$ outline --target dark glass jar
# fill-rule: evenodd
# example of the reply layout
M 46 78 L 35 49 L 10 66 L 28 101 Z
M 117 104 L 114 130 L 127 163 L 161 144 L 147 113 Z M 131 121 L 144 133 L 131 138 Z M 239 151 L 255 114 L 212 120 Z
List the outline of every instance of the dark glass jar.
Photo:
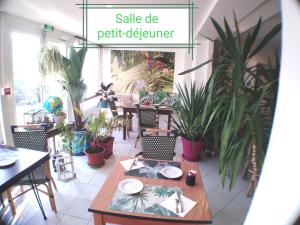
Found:
M 191 174 L 187 174 L 186 179 L 186 184 L 190 186 L 191 186 L 195 185 L 196 176 Z

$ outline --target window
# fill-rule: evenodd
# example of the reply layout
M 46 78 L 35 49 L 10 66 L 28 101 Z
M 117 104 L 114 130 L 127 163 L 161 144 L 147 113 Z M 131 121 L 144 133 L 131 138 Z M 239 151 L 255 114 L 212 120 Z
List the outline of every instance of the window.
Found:
M 28 111 L 34 109 L 41 109 L 42 105 L 41 80 L 40 73 L 38 67 L 38 58 L 40 47 L 40 38 L 33 35 L 24 34 L 24 33 L 13 32 L 11 35 L 12 43 L 12 53 L 13 73 L 14 89 L 16 108 L 16 119 L 18 124 L 24 124 L 24 119 L 23 114 Z

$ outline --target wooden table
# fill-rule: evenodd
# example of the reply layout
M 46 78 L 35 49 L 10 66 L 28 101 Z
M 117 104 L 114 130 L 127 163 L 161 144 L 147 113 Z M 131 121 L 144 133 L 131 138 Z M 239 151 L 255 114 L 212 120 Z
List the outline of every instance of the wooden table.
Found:
M 0 151 L 14 151 L 18 154 L 18 159 L 15 164 L 9 167 L 5 168 L 0 168 L 0 193 L 2 193 L 12 186 L 22 178 L 26 176 L 30 176 L 31 172 L 33 172 L 36 168 L 45 163 L 49 160 L 49 153 L 20 148 L 11 147 L 3 145 L 0 145 Z M 46 218 L 43 207 L 41 203 L 39 195 L 36 189 L 35 185 L 31 184 L 40 208 L 45 219 Z M 35 179 L 33 177 L 29 179 Z
M 185 196 L 197 202 L 196 206 L 184 217 L 170 217 L 126 212 L 110 210 L 109 206 L 114 195 L 117 189 L 117 186 L 120 181 L 130 177 L 125 175 L 124 174 L 125 170 L 118 161 L 117 161 L 101 189 L 96 196 L 89 208 L 88 211 L 93 213 L 95 225 L 103 225 L 106 223 L 112 223 L 126 225 L 169 225 L 174 223 L 178 225 L 189 224 L 207 224 L 212 223 L 212 216 L 208 206 L 208 203 L 206 195 L 199 171 L 199 164 L 185 161 L 181 162 L 181 168 L 184 172 L 183 177 L 179 180 L 173 180 L 151 179 L 139 177 L 133 177 L 140 180 L 145 184 L 167 186 L 175 186 L 181 188 Z M 197 170 L 196 185 L 192 186 L 185 185 L 185 175 L 189 169 Z M 121 157 L 120 160 L 128 159 L 128 157 Z
M 171 122 L 172 108 L 168 107 L 169 108 L 164 108 L 158 107 L 158 109 L 157 113 L 160 115 L 166 115 L 168 116 L 167 129 L 170 130 Z M 132 113 L 137 113 L 137 111 L 136 106 L 132 106 L 134 105 L 130 106 L 123 106 L 123 115 L 125 121 L 126 119 L 126 115 L 127 117 L 129 113 L 129 117 Z M 123 139 L 126 140 L 126 122 L 123 127 Z

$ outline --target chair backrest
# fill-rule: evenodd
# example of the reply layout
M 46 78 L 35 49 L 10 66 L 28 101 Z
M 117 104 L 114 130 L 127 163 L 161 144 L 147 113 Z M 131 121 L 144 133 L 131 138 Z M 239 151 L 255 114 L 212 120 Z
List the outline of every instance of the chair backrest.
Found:
M 141 128 L 154 128 L 158 127 L 157 120 L 157 108 L 143 108 L 139 106 L 141 105 L 136 105 L 137 111 L 138 121 L 140 129 Z
M 112 114 L 114 116 L 112 117 L 117 117 L 118 115 L 117 108 L 115 102 L 115 100 L 113 99 L 108 99 L 108 103 Z
M 24 148 L 45 152 L 48 152 L 47 133 L 47 128 L 45 127 L 41 127 L 41 130 L 26 130 L 22 129 L 22 131 L 17 131 L 23 126 L 19 126 L 13 125 L 12 127 L 11 125 L 11 130 L 15 147 Z
M 144 158 L 156 159 L 161 160 L 173 160 L 176 141 L 176 133 L 175 135 L 161 136 L 156 135 L 148 136 L 142 136 L 141 139 L 141 144 L 142 150 L 141 154 L 142 154 Z

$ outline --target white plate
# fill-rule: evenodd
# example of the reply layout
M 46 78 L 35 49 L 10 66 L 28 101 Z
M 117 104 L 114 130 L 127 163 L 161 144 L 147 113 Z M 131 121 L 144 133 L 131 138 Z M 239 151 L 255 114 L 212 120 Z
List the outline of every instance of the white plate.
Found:
M 166 177 L 169 178 L 173 179 L 178 178 L 182 176 L 183 172 L 180 168 L 172 166 L 167 166 L 163 168 L 160 171 L 161 174 Z
M 4 159 L 1 159 L 0 162 L 0 167 L 6 167 L 12 165 L 16 162 L 17 159 L 16 158 L 12 158 L 8 157 Z
M 120 181 L 118 185 L 118 190 L 126 194 L 135 194 L 143 190 L 143 184 L 140 180 L 134 179 L 127 179 Z

